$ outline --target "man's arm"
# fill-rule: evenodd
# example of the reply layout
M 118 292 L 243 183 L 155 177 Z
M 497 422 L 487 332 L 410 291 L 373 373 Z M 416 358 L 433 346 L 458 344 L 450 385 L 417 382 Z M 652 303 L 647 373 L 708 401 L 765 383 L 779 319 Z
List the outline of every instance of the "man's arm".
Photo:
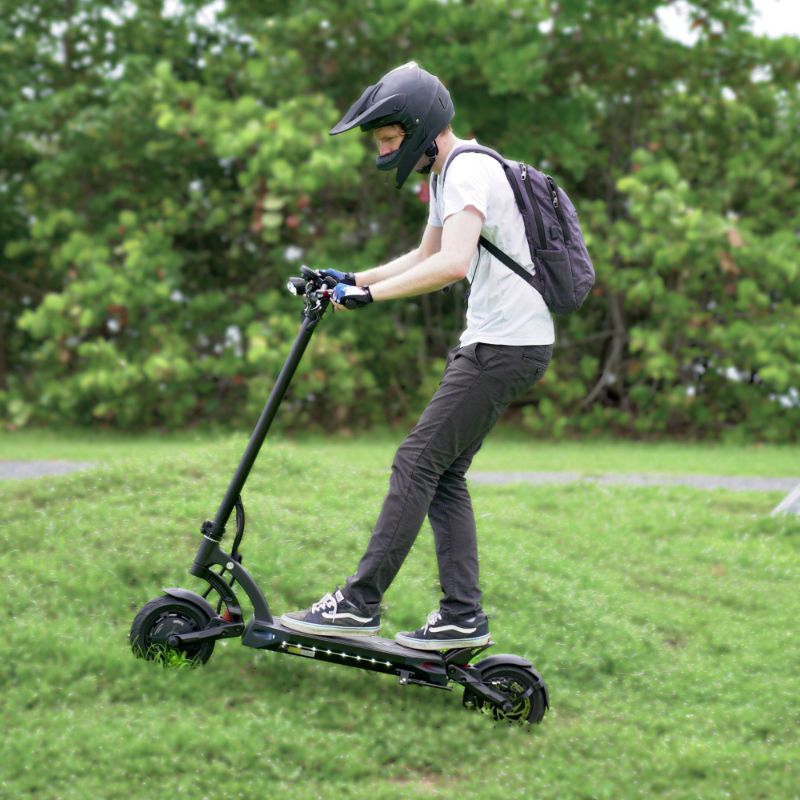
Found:
M 412 265 L 408 265 L 404 271 L 369 284 L 372 300 L 387 300 L 417 295 L 435 291 L 464 278 L 476 249 L 484 218 L 473 206 L 467 206 L 463 210 L 448 217 L 442 229 L 432 229 L 441 231 L 440 248 Z M 416 252 L 424 252 L 422 245 Z M 369 275 L 371 271 L 358 276 Z
M 442 240 L 442 228 L 427 225 L 425 229 L 419 246 L 408 253 L 393 260 L 385 265 L 361 272 L 355 274 L 356 286 L 362 286 L 371 285 L 403 273 L 426 259 L 440 249 Z

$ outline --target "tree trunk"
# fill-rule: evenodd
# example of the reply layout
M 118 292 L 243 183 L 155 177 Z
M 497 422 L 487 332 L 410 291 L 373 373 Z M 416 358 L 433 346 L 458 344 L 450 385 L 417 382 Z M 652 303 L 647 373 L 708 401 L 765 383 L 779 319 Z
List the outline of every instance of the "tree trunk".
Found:
M 0 391 L 5 391 L 7 388 L 7 382 L 6 378 L 7 368 L 6 339 L 6 326 L 8 318 L 8 314 L 4 311 L 0 318 Z
M 610 347 L 608 347 L 601 375 L 594 387 L 581 403 L 583 409 L 590 407 L 599 396 L 605 387 L 616 383 L 620 388 L 620 406 L 626 407 L 627 401 L 624 395 L 624 381 L 622 376 L 623 356 L 628 337 L 622 310 L 623 303 L 619 293 L 609 292 L 607 305 L 608 315 L 612 330 Z

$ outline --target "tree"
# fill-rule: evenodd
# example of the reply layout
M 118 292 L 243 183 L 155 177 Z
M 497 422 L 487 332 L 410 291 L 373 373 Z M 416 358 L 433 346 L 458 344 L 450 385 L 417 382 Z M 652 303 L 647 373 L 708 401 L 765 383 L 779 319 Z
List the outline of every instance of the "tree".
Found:
M 548 376 L 518 412 L 530 428 L 557 434 L 575 430 L 796 438 L 800 413 L 796 268 L 798 264 L 798 40 L 763 40 L 745 31 L 751 3 L 740 0 L 705 0 L 692 11 L 699 42 L 691 48 L 667 38 L 657 23 L 657 0 L 566 0 L 546 6 L 534 0 L 480 2 L 297 0 L 290 4 L 227 0 L 212 21 L 197 2 L 166 18 L 162 3 L 67 3 L 57 10 L 14 6 L 15 70 L 4 75 L 3 157 L 0 202 L 8 211 L 2 229 L 15 299 L 4 307 L 8 377 L 5 403 L 18 420 L 54 417 L 125 425 L 229 418 L 258 406 L 295 324 L 278 290 L 298 255 L 315 265 L 369 267 L 415 245 L 426 213 L 413 180 L 397 193 L 366 157 L 368 143 L 355 134 L 330 140 L 326 130 L 366 84 L 403 61 L 415 59 L 445 80 L 456 102 L 456 130 L 547 170 L 570 192 L 582 217 L 599 284 L 581 313 L 558 322 L 558 347 Z M 412 413 L 462 326 L 462 290 L 345 316 L 315 336 L 326 370 L 305 364 L 284 417 L 296 424 L 314 419 L 394 420 Z M 31 308 L 19 315 L 23 295 Z

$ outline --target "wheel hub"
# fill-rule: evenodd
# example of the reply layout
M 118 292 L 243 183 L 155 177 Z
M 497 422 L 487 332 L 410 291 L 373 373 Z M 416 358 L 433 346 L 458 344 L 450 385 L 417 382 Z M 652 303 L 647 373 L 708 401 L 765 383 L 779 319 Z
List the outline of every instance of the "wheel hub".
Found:
M 495 719 L 499 720 L 518 721 L 527 720 L 531 710 L 530 690 L 526 691 L 525 687 L 513 678 L 502 678 L 489 681 L 489 685 L 507 697 L 513 706 L 507 713 L 498 707 L 492 707 L 492 713 Z
M 173 612 L 165 614 L 157 620 L 152 629 L 150 636 L 152 643 L 167 646 L 170 635 L 177 634 L 188 633 L 197 630 L 197 626 L 194 622 L 179 614 Z

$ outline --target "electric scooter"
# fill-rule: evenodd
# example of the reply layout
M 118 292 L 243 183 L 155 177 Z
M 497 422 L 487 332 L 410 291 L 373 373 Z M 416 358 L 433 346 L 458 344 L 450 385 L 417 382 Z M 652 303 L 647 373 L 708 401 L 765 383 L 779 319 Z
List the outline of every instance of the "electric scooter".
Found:
M 245 528 L 245 515 L 241 492 L 282 400 L 313 333 L 328 308 L 335 280 L 303 265 L 299 278 L 290 278 L 287 289 L 304 300 L 301 327 L 250 438 L 247 447 L 213 521 L 208 520 L 201 526 L 202 538 L 189 572 L 209 585 L 203 595 L 183 588 L 166 588 L 163 595 L 145 604 L 135 617 L 130 632 L 130 642 L 135 655 L 167 664 L 173 654 L 199 666 L 209 660 L 217 640 L 239 638 L 247 646 L 396 676 L 403 687 L 411 684 L 450 691 L 450 682 L 463 686 L 463 706 L 514 724 L 540 723 L 549 705 L 548 691 L 540 674 L 528 660 L 514 655 L 494 655 L 472 663 L 473 659 L 493 644 L 439 651 L 416 650 L 379 636 L 338 637 L 303 634 L 283 626 L 272 614 L 267 601 L 253 577 L 243 568 L 240 548 Z M 234 512 L 236 530 L 230 553 L 220 547 L 228 521 Z M 246 622 L 234 587 L 237 583 L 244 591 L 253 609 L 253 616 Z M 208 598 L 213 591 L 216 607 Z

